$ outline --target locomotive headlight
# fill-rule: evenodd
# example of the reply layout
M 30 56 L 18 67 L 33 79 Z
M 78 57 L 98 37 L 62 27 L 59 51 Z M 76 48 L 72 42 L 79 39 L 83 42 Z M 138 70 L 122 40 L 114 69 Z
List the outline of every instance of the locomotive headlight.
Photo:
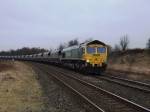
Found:
M 86 60 L 87 63 L 91 62 L 89 61 L 91 60 Z

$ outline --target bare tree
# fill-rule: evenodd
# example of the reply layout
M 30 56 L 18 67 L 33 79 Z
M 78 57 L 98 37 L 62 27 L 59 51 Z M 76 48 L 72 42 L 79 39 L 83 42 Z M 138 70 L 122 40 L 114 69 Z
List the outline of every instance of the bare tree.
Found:
M 68 43 L 68 47 L 76 45 L 80 44 L 79 43 L 78 39 L 73 39 L 75 40 L 70 40 Z
M 15 50 L 4 51 L 0 52 L 0 55 L 26 55 L 35 54 L 47 52 L 48 50 L 43 48 L 37 47 L 30 48 L 28 47 L 23 47 L 23 48 Z
M 120 46 L 122 51 L 128 50 L 127 49 L 129 45 L 129 40 L 127 35 L 124 35 L 124 36 L 120 38 Z
M 58 46 L 58 50 L 61 51 L 65 48 L 65 44 L 61 44 Z
M 147 43 L 146 46 L 149 50 L 150 48 L 150 38 L 149 38 Z

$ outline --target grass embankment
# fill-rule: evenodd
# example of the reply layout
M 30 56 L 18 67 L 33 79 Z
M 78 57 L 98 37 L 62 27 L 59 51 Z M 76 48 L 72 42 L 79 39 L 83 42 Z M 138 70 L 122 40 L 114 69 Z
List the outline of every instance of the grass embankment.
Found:
M 34 71 L 30 68 L 31 67 L 19 62 L 15 62 L 9 61 L 7 62 L 0 62 L 0 112 L 37 112 L 41 111 L 42 108 L 44 108 L 42 94 L 39 83 L 37 81 Z
M 144 74 L 150 74 L 150 54 L 149 54 L 145 51 L 136 51 L 132 50 L 134 51 L 119 54 L 115 54 L 114 52 L 114 54 L 110 56 L 109 63 L 108 70 L 117 70 L 121 71 L 130 72 Z

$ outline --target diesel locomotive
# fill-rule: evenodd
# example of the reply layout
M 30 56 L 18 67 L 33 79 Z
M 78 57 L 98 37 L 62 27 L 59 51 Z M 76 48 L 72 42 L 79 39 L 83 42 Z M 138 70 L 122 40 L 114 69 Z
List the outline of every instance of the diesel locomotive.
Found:
M 79 44 L 81 45 L 74 46 L 64 49 L 60 52 L 59 51 L 60 59 L 61 63 L 65 65 L 71 66 L 74 69 L 78 70 L 83 71 L 83 70 L 89 72 L 101 72 L 105 70 L 107 66 L 108 52 L 108 48 L 106 44 L 100 41 L 96 40 L 90 42 Z

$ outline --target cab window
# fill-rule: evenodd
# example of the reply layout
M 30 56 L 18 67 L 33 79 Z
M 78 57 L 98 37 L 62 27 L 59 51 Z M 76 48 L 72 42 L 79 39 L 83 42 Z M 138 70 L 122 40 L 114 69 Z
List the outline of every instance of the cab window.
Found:
M 106 52 L 106 48 L 104 47 L 98 47 L 97 50 L 98 53 L 105 53 Z
M 92 54 L 96 53 L 96 49 L 93 47 L 87 47 L 87 53 Z

